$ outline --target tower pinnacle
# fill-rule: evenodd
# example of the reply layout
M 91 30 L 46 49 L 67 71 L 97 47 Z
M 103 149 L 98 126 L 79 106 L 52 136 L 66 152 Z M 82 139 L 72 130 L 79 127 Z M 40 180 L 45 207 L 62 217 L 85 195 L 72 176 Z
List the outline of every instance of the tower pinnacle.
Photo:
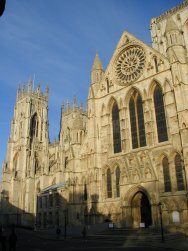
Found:
M 92 71 L 95 70 L 103 70 L 103 67 L 100 59 L 99 56 L 98 52 L 96 52 L 95 58 L 93 63 L 92 70 Z

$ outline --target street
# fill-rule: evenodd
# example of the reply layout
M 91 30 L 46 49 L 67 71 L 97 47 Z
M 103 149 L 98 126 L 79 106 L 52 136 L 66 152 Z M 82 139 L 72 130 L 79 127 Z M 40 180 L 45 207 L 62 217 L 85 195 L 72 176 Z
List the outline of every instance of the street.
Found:
M 72 238 L 68 237 L 65 241 L 62 235 L 59 240 L 55 235 L 39 232 L 35 232 L 31 230 L 20 229 L 16 229 L 16 233 L 18 238 L 17 245 L 17 251 L 56 251 L 69 250 L 67 251 L 76 250 L 96 250 L 100 251 L 104 250 L 113 251 L 125 250 L 136 251 L 147 251 L 151 250 L 156 251 L 160 250 L 161 251 L 169 250 L 169 248 L 158 247 L 144 246 L 142 243 L 142 246 L 128 246 L 122 238 L 114 237 L 111 236 L 110 238 L 102 237 L 98 238 L 98 236 L 89 236 L 84 239 L 78 237 L 76 238 Z M 177 248 L 172 250 L 178 250 Z

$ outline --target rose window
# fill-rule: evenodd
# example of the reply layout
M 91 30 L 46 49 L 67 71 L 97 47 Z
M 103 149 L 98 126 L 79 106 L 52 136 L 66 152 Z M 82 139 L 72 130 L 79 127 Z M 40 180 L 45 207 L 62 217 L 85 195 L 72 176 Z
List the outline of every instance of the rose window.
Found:
M 132 82 L 139 78 L 142 72 L 145 65 L 145 54 L 143 49 L 139 46 L 134 46 L 136 47 L 130 47 L 128 48 L 121 54 L 116 63 L 116 74 L 119 79 L 126 83 Z

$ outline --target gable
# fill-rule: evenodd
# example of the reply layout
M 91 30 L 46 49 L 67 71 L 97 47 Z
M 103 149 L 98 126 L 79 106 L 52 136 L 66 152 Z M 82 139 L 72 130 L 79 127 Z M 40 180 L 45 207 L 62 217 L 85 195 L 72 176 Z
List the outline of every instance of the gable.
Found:
M 170 65 L 168 59 L 163 55 L 129 33 L 125 31 L 122 35 L 114 52 L 107 68 L 105 72 L 105 77 L 112 81 L 115 84 L 121 86 L 128 86 L 132 84 L 142 80 L 155 74 L 162 71 L 169 69 Z

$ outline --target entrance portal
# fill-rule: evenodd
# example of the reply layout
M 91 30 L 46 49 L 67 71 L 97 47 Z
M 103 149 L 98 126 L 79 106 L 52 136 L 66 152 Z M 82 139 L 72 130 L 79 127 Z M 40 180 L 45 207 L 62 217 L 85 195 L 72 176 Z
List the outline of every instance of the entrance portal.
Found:
M 139 224 L 143 223 L 142 226 L 148 227 L 149 226 L 152 224 L 151 209 L 151 207 L 147 196 L 142 192 L 137 192 L 134 196 L 131 203 L 132 215 L 133 223 L 133 227 L 135 228 L 139 228 L 141 225 Z

